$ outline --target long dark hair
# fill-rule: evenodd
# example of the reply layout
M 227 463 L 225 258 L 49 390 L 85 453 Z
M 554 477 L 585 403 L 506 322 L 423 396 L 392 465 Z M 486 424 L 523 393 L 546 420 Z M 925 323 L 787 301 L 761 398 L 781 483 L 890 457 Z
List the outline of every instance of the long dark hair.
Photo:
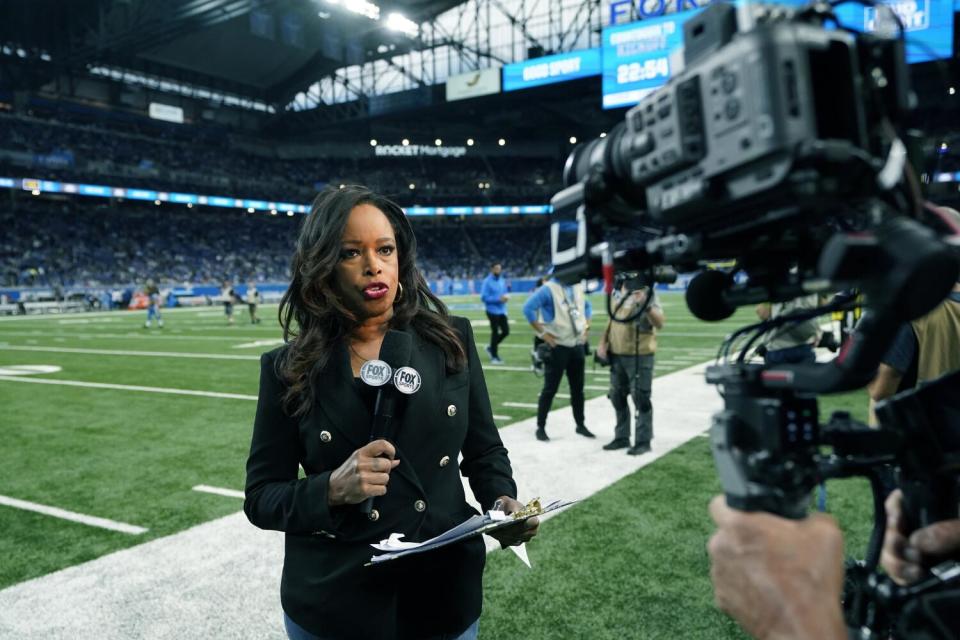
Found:
M 420 336 L 439 347 L 444 353 L 448 370 L 455 371 L 465 368 L 466 354 L 462 342 L 451 327 L 447 308 L 430 290 L 415 264 L 417 243 L 411 226 L 401 208 L 392 201 L 361 186 L 346 186 L 341 188 L 327 188 L 316 197 L 310 213 L 301 228 L 291 267 L 292 281 L 280 303 L 279 316 L 287 348 L 279 363 L 278 371 L 289 387 L 282 401 L 288 415 L 299 416 L 308 412 L 313 401 L 311 373 L 326 366 L 333 347 L 348 335 L 359 323 L 338 297 L 334 283 L 334 273 L 341 251 L 341 241 L 350 212 L 359 204 L 370 204 L 384 213 L 390 222 L 396 237 L 402 295 L 394 302 L 393 327 L 409 326 Z

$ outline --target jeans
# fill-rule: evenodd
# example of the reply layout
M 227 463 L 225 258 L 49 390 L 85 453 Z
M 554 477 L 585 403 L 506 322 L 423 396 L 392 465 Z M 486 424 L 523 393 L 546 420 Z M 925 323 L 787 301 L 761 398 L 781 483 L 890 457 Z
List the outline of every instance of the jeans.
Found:
M 564 373 L 567 375 L 571 399 L 571 406 L 577 427 L 584 426 L 584 395 L 585 355 L 583 345 L 568 347 L 558 345 L 552 349 L 550 359 L 545 365 L 544 385 L 538 400 L 537 426 L 541 428 L 545 427 L 547 415 Z
M 284 625 L 289 640 L 326 640 L 304 629 L 297 624 L 284 612 Z M 479 624 L 479 619 L 477 619 L 465 630 L 461 633 L 457 634 L 444 634 L 425 640 L 475 640 L 478 638 Z

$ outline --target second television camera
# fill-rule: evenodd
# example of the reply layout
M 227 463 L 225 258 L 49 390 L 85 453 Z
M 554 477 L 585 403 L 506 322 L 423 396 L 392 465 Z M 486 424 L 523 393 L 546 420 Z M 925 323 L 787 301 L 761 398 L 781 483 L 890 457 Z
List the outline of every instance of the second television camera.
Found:
M 914 439 L 911 434 L 935 432 L 919 411 L 886 412 L 879 432 L 837 415 L 820 426 L 815 394 L 857 389 L 867 384 L 901 323 L 924 315 L 947 296 L 960 271 L 956 251 L 935 232 L 951 227 L 942 210 L 924 203 L 909 167 L 903 129 L 913 99 L 908 82 L 902 36 L 853 33 L 841 27 L 828 2 L 817 2 L 796 10 L 773 6 L 745 6 L 739 16 L 731 5 L 716 3 L 684 24 L 684 69 L 661 89 L 644 97 L 609 135 L 576 149 L 565 166 L 566 188 L 554 196 L 551 248 L 556 278 L 569 282 L 602 276 L 609 296 L 617 272 L 647 273 L 664 264 L 689 273 L 714 260 L 733 260 L 730 271 L 703 270 L 688 285 L 686 301 L 696 316 L 712 321 L 730 316 L 738 305 L 855 288 L 863 293 L 868 313 L 831 363 L 763 366 L 744 361 L 749 346 L 767 330 L 853 305 L 847 298 L 803 315 L 778 318 L 742 329 L 726 345 L 727 352 L 737 337 L 753 334 L 736 360 L 709 367 L 706 377 L 723 391 L 725 407 L 711 426 L 711 446 L 728 503 L 743 510 L 763 510 L 794 518 L 805 516 L 811 489 L 825 478 L 860 475 L 872 478 L 892 464 L 904 479 L 905 505 L 917 522 L 960 516 L 932 494 L 955 484 L 960 467 L 946 463 L 935 478 L 918 472 L 917 452 L 960 440 L 960 418 L 947 410 L 934 438 Z M 959 575 L 941 576 L 912 592 L 900 590 L 876 574 L 881 519 L 848 611 L 848 621 L 866 637 L 880 633 L 892 613 L 919 608 L 928 595 L 960 601 Z M 617 242 L 623 227 L 643 234 L 643 241 L 624 246 Z M 876 505 L 882 515 L 881 483 L 874 482 Z M 957 379 L 941 383 L 957 390 Z

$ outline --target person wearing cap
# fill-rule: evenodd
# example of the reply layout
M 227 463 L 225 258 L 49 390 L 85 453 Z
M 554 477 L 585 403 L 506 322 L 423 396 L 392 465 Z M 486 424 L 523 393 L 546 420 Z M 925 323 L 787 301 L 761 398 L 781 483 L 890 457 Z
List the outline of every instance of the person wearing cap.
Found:
M 427 638 L 476 639 L 482 602 L 482 575 L 486 557 L 484 541 L 477 537 L 400 560 L 364 567 L 375 553 L 371 545 L 401 533 L 403 541 L 420 542 L 434 537 L 478 513 L 465 499 L 461 473 L 484 511 L 499 503 L 507 514 L 521 508 L 508 456 L 497 431 L 471 327 L 466 318 L 452 318 L 416 268 L 416 239 L 400 206 L 362 187 L 329 188 L 319 195 L 303 225 L 292 262 L 293 279 L 279 306 L 286 345 L 262 356 L 259 398 L 247 468 L 244 509 L 249 521 L 260 528 L 285 531 L 285 554 L 280 593 L 287 636 L 295 640 Z M 408 366 L 424 383 L 413 386 L 397 382 L 395 393 L 402 391 L 386 438 L 370 436 L 378 389 L 364 382 L 363 368 L 379 358 L 388 331 L 401 331 L 412 340 Z M 538 520 L 533 518 L 496 532 L 501 545 L 521 544 L 536 535 Z M 376 499 L 368 514 L 359 507 L 371 497 Z
M 538 399 L 536 438 L 541 441 L 550 441 L 546 431 L 547 416 L 562 378 L 566 374 L 570 392 L 571 406 L 576 426 L 575 433 L 593 439 L 595 435 L 585 426 L 584 401 L 585 354 L 592 309 L 581 284 L 565 285 L 551 278 L 528 298 L 523 307 L 524 315 L 537 334 L 550 348 L 548 357 L 544 359 L 544 383 Z

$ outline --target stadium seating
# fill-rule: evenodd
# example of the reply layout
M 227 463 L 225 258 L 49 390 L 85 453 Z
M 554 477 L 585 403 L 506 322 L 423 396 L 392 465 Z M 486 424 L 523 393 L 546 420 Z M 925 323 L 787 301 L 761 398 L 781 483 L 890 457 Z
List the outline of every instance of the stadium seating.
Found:
M 554 159 L 541 159 L 470 156 L 453 160 L 426 157 L 401 161 L 391 158 L 323 159 L 320 145 L 317 158 L 293 160 L 266 157 L 241 150 L 234 137 L 225 130 L 195 125 L 174 127 L 135 120 L 117 122 L 113 120 L 82 118 L 67 110 L 33 111 L 31 115 L 0 114 L 0 172 L 6 175 L 172 191 L 182 191 L 284 202 L 307 203 L 324 184 L 361 183 L 398 200 L 403 205 L 545 204 L 560 187 L 561 162 Z
M 274 216 L 260 212 L 252 214 L 221 210 L 187 209 L 181 206 L 114 206 L 73 198 L 54 201 L 20 196 L 16 211 L 8 206 L 0 207 L 0 253 L 0 286 L 26 287 L 33 286 L 92 287 L 111 285 L 142 285 L 149 277 L 169 284 L 207 284 L 229 279 L 233 281 L 288 282 L 289 264 L 302 216 Z M 414 220 L 419 246 L 418 265 L 429 280 L 483 278 L 492 262 L 500 260 L 511 277 L 540 275 L 549 259 L 546 251 L 547 221 L 536 216 L 486 225 L 474 220 Z

